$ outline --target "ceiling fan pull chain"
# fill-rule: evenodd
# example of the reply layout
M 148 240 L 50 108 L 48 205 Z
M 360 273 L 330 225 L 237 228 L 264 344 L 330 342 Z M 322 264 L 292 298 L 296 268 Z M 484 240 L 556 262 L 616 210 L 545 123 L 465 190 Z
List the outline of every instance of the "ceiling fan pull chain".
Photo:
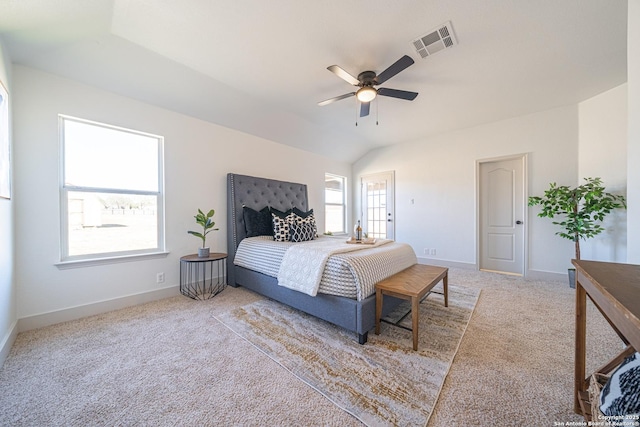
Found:
M 379 109 L 379 104 L 377 96 L 376 98 L 376 125 L 378 126 Z
M 358 102 L 357 98 L 354 99 L 356 100 L 355 105 L 356 106 L 355 113 L 356 117 L 355 124 L 356 128 L 358 125 Z

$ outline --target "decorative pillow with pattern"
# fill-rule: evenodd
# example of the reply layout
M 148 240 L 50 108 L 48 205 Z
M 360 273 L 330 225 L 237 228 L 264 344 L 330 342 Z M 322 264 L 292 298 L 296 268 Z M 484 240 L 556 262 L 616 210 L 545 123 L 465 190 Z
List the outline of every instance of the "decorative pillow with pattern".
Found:
M 294 222 L 289 226 L 290 233 L 289 240 L 293 242 L 301 242 L 313 240 L 315 237 L 315 233 L 314 228 L 311 224 L 302 222 Z
M 290 226 L 292 222 L 294 222 L 295 215 L 291 209 L 285 212 L 282 212 L 272 208 L 271 211 L 273 231 L 274 240 L 284 242 L 289 241 Z
M 600 401 L 600 409 L 605 416 L 625 416 L 640 415 L 640 353 L 636 352 L 625 359 L 621 365 L 615 370 L 601 392 Z
M 293 208 L 293 212 L 296 216 L 295 220 L 297 223 L 301 223 L 310 224 L 313 228 L 314 238 L 318 236 L 317 231 L 317 227 L 314 215 L 313 209 L 308 210 L 310 211 L 304 212 L 297 208 Z

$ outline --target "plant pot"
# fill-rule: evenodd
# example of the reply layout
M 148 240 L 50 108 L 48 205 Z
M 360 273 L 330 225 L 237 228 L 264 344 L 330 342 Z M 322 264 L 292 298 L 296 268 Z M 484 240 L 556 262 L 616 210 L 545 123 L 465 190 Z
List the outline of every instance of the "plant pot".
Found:
M 204 247 L 206 248 L 198 248 L 198 257 L 204 258 L 208 258 L 210 253 L 210 248 L 208 247 Z
M 575 278 L 576 270 L 572 268 L 568 270 L 569 284 L 570 288 L 575 288 Z

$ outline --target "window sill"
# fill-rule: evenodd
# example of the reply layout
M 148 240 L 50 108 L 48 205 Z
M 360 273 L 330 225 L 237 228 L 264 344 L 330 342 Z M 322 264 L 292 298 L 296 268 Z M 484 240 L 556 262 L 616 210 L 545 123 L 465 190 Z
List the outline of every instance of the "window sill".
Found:
M 58 269 L 62 270 L 97 266 L 118 263 L 138 261 L 146 259 L 151 259 L 164 258 L 168 256 L 170 252 L 164 251 L 162 252 L 158 252 L 141 254 L 107 257 L 99 258 L 64 261 L 54 264 Z

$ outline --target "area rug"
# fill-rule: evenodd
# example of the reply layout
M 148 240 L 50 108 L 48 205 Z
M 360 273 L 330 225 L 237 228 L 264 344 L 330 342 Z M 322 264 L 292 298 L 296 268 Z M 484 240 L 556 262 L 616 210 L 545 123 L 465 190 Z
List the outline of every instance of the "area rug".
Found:
M 427 423 L 479 297 L 480 290 L 449 285 L 449 307 L 444 307 L 442 295 L 432 294 L 420 304 L 419 351 L 412 351 L 412 332 L 382 322 L 380 336 L 370 332 L 368 342 L 364 345 L 358 344 L 353 333 L 271 300 L 261 300 L 215 317 L 278 363 L 338 406 L 369 426 L 403 425 L 423 426 Z M 401 322 L 411 326 L 411 316 L 409 315 Z M 394 312 L 393 317 L 401 316 L 402 309 Z

